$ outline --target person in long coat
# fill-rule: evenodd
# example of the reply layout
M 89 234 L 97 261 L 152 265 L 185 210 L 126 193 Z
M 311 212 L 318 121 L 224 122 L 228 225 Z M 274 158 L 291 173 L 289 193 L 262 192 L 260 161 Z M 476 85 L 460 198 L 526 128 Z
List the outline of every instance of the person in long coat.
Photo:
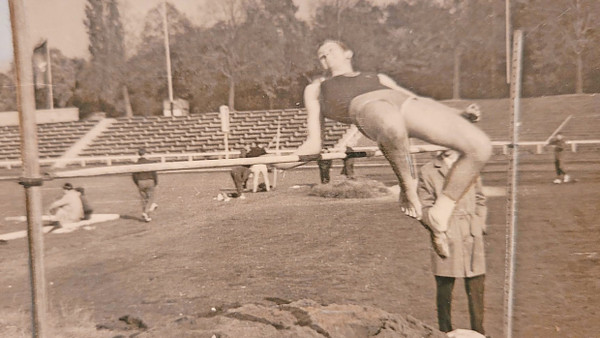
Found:
M 435 250 L 436 246 L 432 244 L 432 269 L 436 281 L 438 322 L 440 331 L 447 332 L 452 331 L 451 314 L 451 304 L 454 282 L 456 278 L 464 278 L 469 307 L 471 329 L 485 335 L 483 325 L 484 301 L 484 285 L 486 268 L 483 236 L 486 231 L 486 225 L 487 209 L 480 176 L 457 202 L 449 221 L 449 226 L 446 235 L 450 254 L 444 258 Z M 447 175 L 459 155 L 456 151 L 448 150 L 441 153 L 433 160 L 421 168 L 418 193 L 423 205 L 423 218 L 427 218 L 427 213 L 443 190 Z

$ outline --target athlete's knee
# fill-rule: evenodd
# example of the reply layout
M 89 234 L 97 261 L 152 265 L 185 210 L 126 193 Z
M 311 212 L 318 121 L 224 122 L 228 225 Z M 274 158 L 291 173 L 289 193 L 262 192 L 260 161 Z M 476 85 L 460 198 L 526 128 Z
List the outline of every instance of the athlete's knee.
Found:
M 482 132 L 473 135 L 468 139 L 467 146 L 463 149 L 462 149 L 465 156 L 470 157 L 472 161 L 479 163 L 484 163 L 488 161 L 492 154 L 492 145 L 491 141 L 487 135 Z
M 492 154 L 492 145 L 491 141 L 487 135 L 484 135 L 484 137 L 481 141 L 476 144 L 476 149 L 475 156 L 477 161 L 486 162 L 489 160 Z

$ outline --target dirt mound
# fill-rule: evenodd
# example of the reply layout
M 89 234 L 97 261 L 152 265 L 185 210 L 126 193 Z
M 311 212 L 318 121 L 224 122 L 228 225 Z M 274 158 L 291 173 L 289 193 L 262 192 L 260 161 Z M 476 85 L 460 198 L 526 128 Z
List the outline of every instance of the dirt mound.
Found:
M 310 300 L 301 300 L 294 302 L 277 301 L 270 300 L 275 303 L 237 305 L 220 308 L 214 308 L 206 313 L 179 318 L 166 327 L 152 327 L 143 333 L 143 337 L 165 337 L 170 336 L 189 337 L 224 338 L 238 338 L 242 337 L 257 338 L 313 337 L 318 338 L 328 337 L 333 338 L 372 337 L 446 337 L 445 334 L 409 316 L 404 317 L 396 314 L 391 314 L 373 307 L 354 305 L 340 305 L 336 304 L 322 305 Z
M 337 198 L 341 199 L 360 198 L 375 198 L 388 196 L 393 193 L 382 183 L 378 181 L 365 178 L 356 178 L 354 179 L 344 179 L 326 184 L 315 185 L 308 194 L 312 196 L 318 196 L 326 198 Z

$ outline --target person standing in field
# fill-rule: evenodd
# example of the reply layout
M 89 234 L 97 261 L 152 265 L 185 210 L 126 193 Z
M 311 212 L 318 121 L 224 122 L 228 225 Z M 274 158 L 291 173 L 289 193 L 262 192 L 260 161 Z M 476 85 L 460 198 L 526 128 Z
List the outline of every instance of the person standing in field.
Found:
M 486 219 L 487 215 L 486 199 L 483 193 L 481 179 L 477 179 L 457 202 L 448 224 L 447 236 L 449 247 L 449 256 L 445 256 L 438 249 L 434 242 L 431 256 L 432 268 L 436 283 L 436 298 L 438 322 L 440 331 L 449 332 L 453 330 L 451 316 L 452 295 L 454 284 L 456 278 L 463 278 L 467 295 L 470 318 L 471 329 L 484 335 L 483 319 L 484 313 L 484 287 L 486 267 L 485 261 L 484 236 L 487 229 Z M 422 203 L 424 216 L 430 211 L 439 195 L 443 193 L 446 177 L 460 155 L 454 150 L 448 150 L 442 152 L 432 161 L 421 167 L 418 193 Z
M 145 222 L 150 222 L 151 220 L 150 213 L 156 209 L 157 205 L 155 202 L 155 190 L 158 184 L 158 177 L 156 171 L 144 171 L 142 172 L 136 172 L 132 174 L 132 178 L 138 189 L 141 198 L 142 208 L 142 217 Z M 146 151 L 144 148 L 139 148 L 138 153 L 139 157 L 136 164 L 142 164 L 153 163 L 145 157 Z
M 564 170 L 562 166 L 562 158 L 563 158 L 562 154 L 566 147 L 566 141 L 561 133 L 557 133 L 555 137 L 550 140 L 548 144 L 549 145 L 554 147 L 554 160 L 556 175 L 556 177 L 553 183 L 558 184 L 565 182 L 565 183 L 570 182 L 570 177 Z

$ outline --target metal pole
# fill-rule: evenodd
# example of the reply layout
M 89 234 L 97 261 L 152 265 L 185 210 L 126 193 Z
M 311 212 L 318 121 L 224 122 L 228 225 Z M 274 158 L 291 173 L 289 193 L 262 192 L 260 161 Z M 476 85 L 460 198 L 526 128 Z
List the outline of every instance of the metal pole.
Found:
M 277 128 L 276 139 L 276 155 L 279 156 L 281 155 L 280 145 L 281 131 L 281 114 L 278 118 Z M 276 188 L 277 184 L 278 173 L 278 169 L 277 168 L 273 168 L 274 177 L 273 180 L 273 188 Z
M 42 183 L 38 159 L 37 136 L 37 128 L 35 118 L 35 100 L 32 65 L 32 47 L 29 42 L 28 29 L 25 13 L 24 0 L 9 0 L 10 13 L 16 74 L 17 100 L 20 123 L 21 147 L 21 154 L 23 166 L 23 176 L 20 183 L 24 185 L 26 197 L 26 209 L 28 224 L 27 230 L 28 234 L 30 275 L 32 295 L 32 337 L 45 337 L 47 302 L 43 255 L 44 249 L 42 227 L 42 199 L 40 187 Z
M 170 56 L 169 37 L 168 29 L 167 12 L 167 5 L 166 0 L 163 4 L 163 28 L 165 49 L 166 59 L 167 74 L 168 86 L 168 90 L 169 100 L 170 104 L 171 116 L 173 116 L 173 90 L 172 85 L 171 62 Z
M 545 141 L 546 146 L 552 139 L 567 123 L 573 116 L 574 115 L 569 115 L 559 126 Z
M 511 32 L 512 28 L 511 21 L 510 0 L 505 0 L 505 37 L 506 43 L 505 41 L 506 47 L 506 83 L 509 84 L 511 83 Z
M 48 87 L 48 106 L 51 110 L 54 108 L 53 97 L 52 71 L 51 57 L 50 54 L 49 42 L 47 39 L 46 46 L 47 70 L 47 78 L 46 83 Z
M 229 132 L 225 132 L 224 135 L 224 140 L 225 154 L 225 158 L 228 159 L 229 159 L 229 147 L 228 138 Z
M 521 76 L 522 71 L 521 67 L 522 61 L 523 37 L 522 31 L 518 30 L 514 32 L 513 49 L 511 92 L 511 116 L 510 125 L 512 136 L 511 142 L 512 146 L 509 161 L 507 189 L 507 210 L 505 268 L 504 299 L 504 325 L 505 337 L 512 338 L 513 324 L 514 276 L 516 260 L 516 239 L 517 217 L 516 213 L 517 207 L 517 182 L 518 160 L 518 129 L 520 121 L 520 108 L 521 86 L 522 81 Z

